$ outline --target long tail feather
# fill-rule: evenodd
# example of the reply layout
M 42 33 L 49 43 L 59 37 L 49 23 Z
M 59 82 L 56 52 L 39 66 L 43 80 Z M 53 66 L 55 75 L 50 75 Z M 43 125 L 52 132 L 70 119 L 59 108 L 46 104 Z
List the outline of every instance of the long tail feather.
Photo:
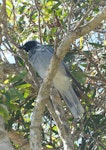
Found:
M 81 104 L 74 91 L 70 83 L 69 89 L 66 90 L 61 92 L 61 94 L 63 98 L 71 112 L 75 119 L 76 118 L 77 118 L 81 117 L 84 112 L 84 110 Z

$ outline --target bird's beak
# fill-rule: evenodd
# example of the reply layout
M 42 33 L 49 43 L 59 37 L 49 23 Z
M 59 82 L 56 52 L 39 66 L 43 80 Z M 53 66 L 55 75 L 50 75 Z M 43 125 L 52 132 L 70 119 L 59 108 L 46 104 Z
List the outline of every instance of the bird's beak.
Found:
M 24 49 L 24 46 L 20 46 L 17 48 L 21 49 Z

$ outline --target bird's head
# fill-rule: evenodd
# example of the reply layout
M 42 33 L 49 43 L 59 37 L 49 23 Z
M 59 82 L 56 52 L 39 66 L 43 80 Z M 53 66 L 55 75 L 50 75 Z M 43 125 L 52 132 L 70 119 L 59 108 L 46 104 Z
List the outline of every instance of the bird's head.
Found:
M 35 40 L 32 41 L 29 41 L 27 42 L 23 45 L 19 47 L 19 49 L 23 49 L 27 52 L 28 52 L 33 48 L 37 46 L 39 44 L 41 44 Z

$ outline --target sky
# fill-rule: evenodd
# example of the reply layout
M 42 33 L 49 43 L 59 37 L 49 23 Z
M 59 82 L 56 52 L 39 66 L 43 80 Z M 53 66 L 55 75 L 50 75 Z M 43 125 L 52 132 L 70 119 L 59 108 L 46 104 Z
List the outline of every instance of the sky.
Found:
M 15 64 L 15 60 L 13 55 L 8 51 L 4 52 L 4 54 L 8 61 L 13 64 L 14 62 Z M 0 51 L 0 54 L 2 58 L 3 60 L 4 58 L 4 57 L 2 53 Z M 0 4 L 2 1 L 3 0 L 0 0 Z
M 15 59 L 13 55 L 8 51 L 4 51 L 4 54 L 4 55 L 2 54 L 1 52 L 0 54 L 3 60 L 5 61 L 5 58 L 6 57 L 6 58 L 10 64 L 14 64 L 15 63 Z M 4 58 L 4 56 L 5 55 L 5 57 Z

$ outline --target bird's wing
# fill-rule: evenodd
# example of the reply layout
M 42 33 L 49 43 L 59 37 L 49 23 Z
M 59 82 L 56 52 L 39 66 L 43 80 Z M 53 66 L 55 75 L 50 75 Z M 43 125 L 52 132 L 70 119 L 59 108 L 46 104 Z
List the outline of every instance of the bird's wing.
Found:
M 41 47 L 42 51 L 47 51 L 53 55 L 54 51 L 53 47 L 49 45 L 42 45 Z

